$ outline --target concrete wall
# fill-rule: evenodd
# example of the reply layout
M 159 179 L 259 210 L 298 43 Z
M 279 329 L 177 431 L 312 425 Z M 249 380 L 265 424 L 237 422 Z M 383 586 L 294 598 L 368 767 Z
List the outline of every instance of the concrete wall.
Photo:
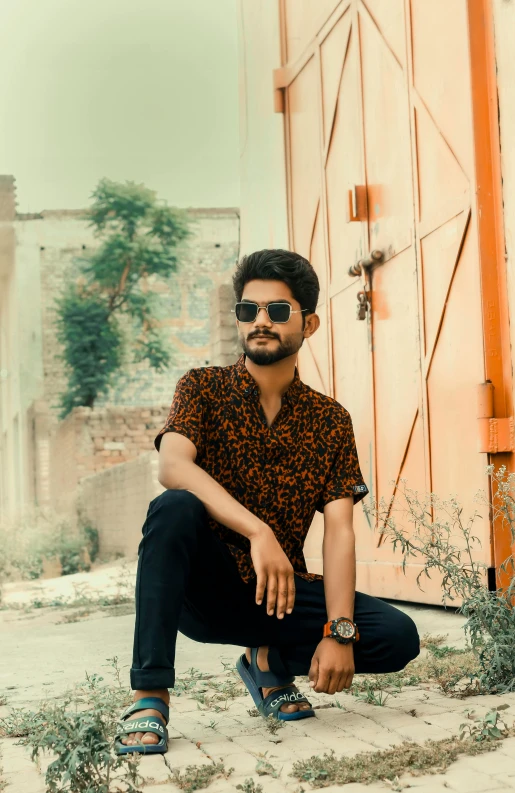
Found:
M 278 10 L 278 0 L 238 0 L 239 30 L 240 114 L 240 169 L 241 243 L 240 250 L 242 254 L 265 248 L 288 248 L 285 163 L 284 156 L 284 116 L 274 112 L 273 69 L 281 67 Z
M 81 519 L 90 523 L 99 531 L 99 551 L 101 555 L 120 553 L 130 558 L 136 557 L 149 502 L 165 490 L 157 481 L 158 463 L 158 452 L 148 452 L 129 462 L 123 463 L 104 471 L 85 478 L 81 481 L 77 493 L 77 507 L 81 513 Z

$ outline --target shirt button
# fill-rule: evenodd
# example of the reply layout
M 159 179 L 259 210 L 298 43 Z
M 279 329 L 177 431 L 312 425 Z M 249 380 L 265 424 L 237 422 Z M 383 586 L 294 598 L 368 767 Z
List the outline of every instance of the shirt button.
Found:
M 254 395 L 258 395 L 258 393 L 259 393 L 257 389 L 254 390 Z

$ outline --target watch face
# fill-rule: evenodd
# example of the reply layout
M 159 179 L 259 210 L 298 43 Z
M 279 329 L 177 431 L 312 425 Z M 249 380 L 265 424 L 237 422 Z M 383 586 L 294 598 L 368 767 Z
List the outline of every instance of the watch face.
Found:
M 349 622 L 345 620 L 340 620 L 336 625 L 335 630 L 338 635 L 343 638 L 350 638 L 354 636 L 355 630 L 353 625 Z

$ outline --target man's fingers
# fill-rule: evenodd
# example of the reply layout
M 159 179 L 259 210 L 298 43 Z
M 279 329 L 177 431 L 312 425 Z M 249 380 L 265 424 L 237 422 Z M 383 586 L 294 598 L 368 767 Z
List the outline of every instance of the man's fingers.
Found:
M 273 614 L 276 602 L 277 594 L 277 578 L 274 576 L 269 576 L 267 582 L 267 611 L 269 615 Z
M 267 581 L 266 575 L 262 573 L 257 573 L 256 594 L 256 602 L 259 606 L 263 599 L 266 585 Z
M 312 688 L 316 687 L 318 679 L 318 672 L 319 668 L 318 659 L 314 658 L 313 657 L 310 667 L 308 675 L 309 681 Z
M 288 578 L 288 591 L 286 609 L 287 613 L 291 613 L 293 609 L 295 600 L 295 582 L 293 572 Z
M 317 683 L 314 688 L 315 692 L 320 693 L 326 693 L 328 689 L 330 678 L 328 670 L 320 669 L 319 666 Z
M 280 575 L 278 579 L 277 606 L 276 613 L 278 618 L 283 618 L 285 611 L 287 602 L 288 590 L 288 585 L 286 575 Z

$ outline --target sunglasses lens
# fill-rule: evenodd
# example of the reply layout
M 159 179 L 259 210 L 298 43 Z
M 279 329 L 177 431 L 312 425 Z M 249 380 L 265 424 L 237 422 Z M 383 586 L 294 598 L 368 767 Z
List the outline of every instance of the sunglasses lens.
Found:
M 238 321 L 245 322 L 253 322 L 257 316 L 257 312 L 258 308 L 256 304 L 252 303 L 238 303 L 235 308 Z
M 270 304 L 268 307 L 269 316 L 271 321 L 275 323 L 283 323 L 287 322 L 290 316 L 290 306 L 287 304 L 283 304 L 278 303 L 274 304 Z

